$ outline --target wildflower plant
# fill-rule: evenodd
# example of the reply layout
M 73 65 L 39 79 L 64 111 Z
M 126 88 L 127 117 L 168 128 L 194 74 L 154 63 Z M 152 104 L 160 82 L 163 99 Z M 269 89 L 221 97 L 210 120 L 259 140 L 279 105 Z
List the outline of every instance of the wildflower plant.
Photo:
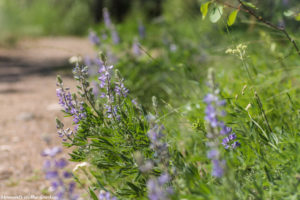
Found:
M 220 139 L 223 138 L 222 146 L 223 145 L 225 149 L 234 149 L 241 145 L 236 139 L 236 134 L 232 132 L 232 128 L 226 126 L 224 122 L 220 118 L 226 114 L 224 110 L 221 109 L 222 106 L 225 106 L 226 102 L 225 100 L 219 100 L 218 96 L 219 90 L 216 86 L 214 79 L 213 70 L 210 68 L 208 78 L 208 85 L 210 88 L 211 92 L 204 97 L 204 101 L 206 105 L 205 114 L 205 120 L 207 123 L 207 136 L 208 140 L 207 145 L 209 149 L 207 153 L 207 158 L 211 159 L 213 167 L 212 168 L 212 175 L 219 178 L 223 176 L 224 174 L 226 162 L 222 157 L 220 149 Z
M 148 122 L 142 109 L 130 96 L 129 91 L 125 86 L 124 80 L 117 70 L 113 71 L 114 67 L 107 64 L 106 57 L 102 54 L 100 58 L 98 74 L 98 81 L 96 85 L 99 91 L 99 96 L 95 96 L 88 80 L 88 67 L 77 63 L 73 71 L 74 77 L 78 82 L 76 94 L 71 94 L 70 91 L 64 93 L 62 80 L 58 77 L 58 85 L 62 95 L 58 95 L 61 103 L 67 116 L 73 116 L 75 129 L 71 134 L 70 129 L 65 130 L 63 122 L 57 119 L 57 126 L 60 136 L 64 136 L 64 145 L 68 147 L 74 147 L 73 153 L 70 153 L 71 161 L 78 162 L 89 162 L 93 167 L 91 173 L 96 179 L 93 190 L 100 189 L 110 192 L 112 196 L 127 198 L 138 198 L 143 196 L 146 191 L 146 183 L 148 175 L 141 173 L 136 163 L 133 154 L 138 151 L 147 159 L 153 157 L 153 152 L 150 147 L 150 141 L 147 134 L 148 128 Z M 76 112 L 71 112 L 72 109 L 76 109 Z

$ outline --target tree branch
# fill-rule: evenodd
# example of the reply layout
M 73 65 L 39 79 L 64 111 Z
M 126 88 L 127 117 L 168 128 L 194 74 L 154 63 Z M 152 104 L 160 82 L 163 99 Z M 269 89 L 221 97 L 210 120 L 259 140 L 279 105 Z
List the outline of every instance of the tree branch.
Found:
M 274 29 L 283 33 L 286 37 L 293 45 L 299 56 L 300 56 L 300 50 L 297 44 L 294 39 L 292 39 L 290 35 L 288 33 L 285 28 L 281 27 L 279 27 L 266 20 L 260 16 L 257 15 L 254 11 L 250 9 L 246 6 L 243 4 L 241 0 L 237 0 L 240 4 L 241 9 L 240 10 L 244 11 L 248 13 L 254 17 L 259 21 Z M 236 8 L 238 9 L 240 8 Z
M 295 50 L 296 50 L 298 55 L 300 56 L 300 50 L 297 44 L 293 38 L 292 40 L 292 38 L 286 30 L 285 28 L 281 27 L 279 27 L 266 20 L 260 16 L 256 14 L 253 10 L 250 9 L 246 6 L 245 6 L 241 0 L 237 0 L 239 4 L 239 6 L 237 7 L 232 5 L 225 2 L 220 2 L 219 0 L 215 0 L 218 2 L 223 4 L 228 7 L 235 9 L 240 10 L 249 14 L 254 17 L 259 21 L 265 24 L 271 28 L 278 31 L 282 32 L 285 36 L 292 44 L 293 45 Z

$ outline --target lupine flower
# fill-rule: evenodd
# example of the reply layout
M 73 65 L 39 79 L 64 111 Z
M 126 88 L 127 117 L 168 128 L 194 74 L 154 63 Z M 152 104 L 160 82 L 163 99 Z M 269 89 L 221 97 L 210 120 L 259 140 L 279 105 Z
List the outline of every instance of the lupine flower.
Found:
M 104 8 L 103 11 L 103 15 L 104 21 L 106 28 L 108 28 L 110 30 L 113 43 L 116 44 L 118 44 L 120 42 L 120 38 L 117 31 L 116 30 L 115 26 L 112 24 L 109 13 L 107 8 Z
M 63 169 L 68 165 L 68 161 L 63 158 L 57 159 L 56 156 L 61 152 L 61 148 L 59 147 L 54 147 L 51 149 L 45 149 L 42 153 L 42 155 L 47 157 L 49 155 L 50 159 L 45 160 L 44 165 L 45 178 L 51 182 L 51 190 L 55 195 L 55 199 L 60 200 L 74 200 L 78 199 L 78 195 L 74 194 L 75 186 L 76 186 L 75 182 L 69 180 L 73 175 L 69 172 Z
M 132 53 L 136 56 L 140 56 L 141 54 L 141 52 L 138 41 L 139 40 L 135 39 L 132 45 Z
M 112 24 L 111 22 L 110 15 L 107 8 L 103 8 L 103 16 L 105 25 L 107 28 L 111 28 Z
M 109 90 L 110 86 L 109 83 L 110 85 L 111 75 L 111 71 L 113 68 L 113 66 L 108 66 L 101 64 L 98 72 L 100 74 L 98 78 L 98 79 L 100 82 L 99 86 L 101 87 L 99 88 L 105 88 L 106 86 L 107 92 L 111 92 Z
M 167 143 L 163 142 L 162 138 L 163 140 L 164 135 L 162 132 L 162 131 L 164 128 L 164 126 L 153 125 L 155 126 L 149 130 L 147 134 L 151 142 L 150 148 L 151 147 L 155 152 L 155 156 L 158 160 L 160 162 L 165 162 L 167 161 L 169 156 L 168 147 Z
M 150 179 L 147 183 L 148 194 L 148 198 L 151 200 L 168 200 L 170 195 L 173 194 L 173 189 L 171 188 L 166 185 L 170 180 L 169 174 L 165 173 L 156 178 Z
M 101 44 L 100 43 L 100 40 L 96 33 L 92 31 L 89 33 L 89 40 L 90 40 L 92 44 L 97 45 Z
M 99 200 L 117 200 L 117 198 L 112 196 L 110 193 L 102 190 L 102 192 L 101 190 L 98 196 Z
M 175 52 L 177 49 L 177 45 L 173 43 L 170 45 L 170 50 L 171 52 Z
M 99 92 L 98 83 L 94 81 L 92 83 L 93 93 L 96 98 L 99 96 Z
M 113 26 L 111 29 L 111 34 L 112 40 L 114 44 L 119 44 L 120 42 L 120 38 L 118 33 L 115 27 Z
M 118 82 L 116 82 L 115 89 L 115 91 L 118 96 L 127 97 L 127 96 L 129 92 L 129 90 L 124 86 L 123 79 L 119 78 Z
M 106 98 L 107 103 L 104 104 L 104 109 L 105 107 L 106 113 L 108 118 L 114 118 L 118 120 L 120 119 L 120 116 L 118 114 L 118 107 L 115 105 L 113 105 L 114 99 L 111 82 L 111 71 L 113 68 L 113 66 L 107 66 L 104 64 L 103 63 L 100 67 L 99 71 L 98 71 L 100 75 L 99 75 L 98 79 L 100 82 L 99 86 L 100 86 L 101 89 L 105 89 L 106 91 L 106 93 L 101 93 L 100 97 L 102 98 Z M 116 85 L 115 92 L 116 92 L 121 95 L 127 95 L 128 91 L 124 86 L 123 83 L 116 83 Z
M 219 178 L 223 176 L 224 172 L 225 165 L 225 161 L 224 160 L 222 161 L 216 160 L 212 160 L 213 165 L 212 174 L 214 177 L 218 177 Z
M 57 97 L 59 97 L 59 104 L 63 107 L 65 112 L 73 116 L 73 122 L 76 124 L 78 124 L 80 120 L 82 120 L 86 116 L 84 112 L 83 105 L 82 107 L 83 102 L 80 103 L 74 100 L 70 92 L 69 93 L 69 88 L 63 88 L 61 84 L 59 85 L 61 87 L 56 90 Z
M 229 136 L 224 138 L 222 142 L 222 146 L 223 145 L 225 149 L 229 149 L 230 148 L 235 149 L 235 148 L 240 146 L 240 143 L 237 141 L 235 141 L 236 137 L 236 134 L 234 133 L 230 134 Z
M 221 117 L 225 115 L 225 111 L 220 108 L 225 105 L 227 101 L 219 100 L 218 95 L 218 90 L 214 86 L 212 71 L 210 71 L 209 76 L 209 81 L 210 81 L 209 85 L 213 92 L 206 95 L 203 100 L 206 105 L 205 114 L 205 120 L 208 124 L 208 131 L 207 136 L 209 140 L 207 144 L 209 148 L 207 155 L 208 159 L 212 160 L 212 175 L 219 178 L 223 176 L 226 162 L 220 158 L 220 154 L 219 150 L 220 146 L 220 137 L 224 136 L 222 143 L 225 149 L 229 149 L 231 146 L 232 150 L 241 144 L 234 140 L 236 139 L 236 134 L 232 132 L 232 128 L 226 126 L 224 122 L 220 120 L 220 116 Z
M 222 106 L 224 106 L 226 102 L 223 100 L 219 100 L 217 96 L 213 94 L 210 93 L 204 97 L 204 101 L 207 105 L 206 109 L 205 110 L 205 120 L 209 123 L 211 127 L 215 128 L 218 127 L 220 131 L 219 132 L 220 135 L 227 135 L 231 133 L 232 133 L 232 128 L 229 127 L 225 125 L 225 123 L 217 118 L 225 115 L 225 111 L 222 111 L 224 110 L 219 111 L 219 107 Z M 228 143 L 236 139 L 236 137 L 235 133 L 232 134 L 228 136 L 230 137 L 225 137 L 222 143 L 227 150 L 229 147 Z M 239 143 L 237 142 L 236 144 L 238 145 Z M 228 142 L 225 141 L 229 140 L 228 141 Z
M 145 27 L 141 21 L 139 21 L 138 29 L 139 35 L 141 39 L 144 39 L 146 35 L 146 32 Z

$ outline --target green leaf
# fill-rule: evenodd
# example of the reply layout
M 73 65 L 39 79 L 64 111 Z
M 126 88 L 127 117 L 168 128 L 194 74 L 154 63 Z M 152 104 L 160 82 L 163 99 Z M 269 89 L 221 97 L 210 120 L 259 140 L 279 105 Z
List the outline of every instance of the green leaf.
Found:
M 90 196 L 91 196 L 93 200 L 98 200 L 97 196 L 91 188 L 89 188 Z
M 229 25 L 227 26 L 232 26 L 233 25 L 235 21 L 239 10 L 233 10 L 235 11 L 231 12 L 228 18 L 227 24 Z
M 247 7 L 254 8 L 252 9 L 257 9 L 257 7 L 253 4 L 249 2 L 242 2 L 243 5 Z
M 298 13 L 297 15 L 296 13 L 295 20 L 300 21 L 300 13 Z
M 137 186 L 130 182 L 127 182 L 127 185 L 137 193 L 135 194 L 139 194 L 140 190 L 141 189 L 137 187 Z
M 283 15 L 287 17 L 290 17 L 295 14 L 292 10 L 286 10 L 288 11 L 284 11 Z
M 206 16 L 208 11 L 208 7 L 211 2 L 209 2 L 211 1 L 207 2 L 203 4 L 202 4 L 200 9 L 202 14 L 202 19 L 205 19 Z
M 223 13 L 223 6 L 216 6 L 218 7 L 214 7 L 210 13 L 210 20 L 212 23 L 216 23 L 221 17 Z

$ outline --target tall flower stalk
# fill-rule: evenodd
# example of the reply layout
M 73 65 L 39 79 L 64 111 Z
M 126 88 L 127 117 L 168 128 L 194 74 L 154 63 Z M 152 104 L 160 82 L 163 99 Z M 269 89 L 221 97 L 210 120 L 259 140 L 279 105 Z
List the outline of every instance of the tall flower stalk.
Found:
M 232 128 L 225 125 L 225 123 L 220 119 L 227 114 L 225 112 L 222 108 L 226 105 L 226 100 L 220 100 L 218 96 L 220 90 L 216 86 L 214 81 L 214 77 L 213 70 L 210 68 L 208 76 L 208 85 L 211 91 L 211 92 L 206 95 L 203 100 L 206 105 L 205 114 L 205 120 L 207 123 L 207 135 L 208 141 L 207 145 L 209 149 L 207 156 L 212 162 L 213 167 L 212 168 L 212 175 L 216 177 L 223 177 L 224 173 L 226 161 L 221 157 L 220 146 L 220 140 L 224 136 L 222 144 L 225 149 L 235 148 L 241 145 L 236 139 L 236 134 L 232 132 Z
M 42 156 L 48 157 L 47 158 L 44 163 L 44 170 L 46 179 L 50 181 L 51 183 L 50 191 L 54 193 L 55 195 L 55 199 L 58 200 L 74 200 L 78 199 L 78 195 L 74 193 L 76 184 L 74 181 L 70 180 L 73 176 L 69 171 L 65 170 L 65 168 L 68 164 L 67 160 L 63 158 L 57 158 L 57 155 L 61 153 L 62 149 L 59 147 L 55 147 L 47 149 L 46 149 L 42 152 Z
M 171 195 L 173 194 L 173 188 L 170 186 L 171 178 L 168 171 L 170 159 L 168 144 L 164 141 L 164 137 L 163 130 L 165 129 L 163 125 L 158 125 L 155 121 L 156 117 L 153 117 L 148 120 L 151 127 L 147 134 L 150 141 L 150 147 L 154 152 L 153 160 L 146 162 L 144 166 L 143 165 L 141 169 L 145 168 L 149 170 L 156 166 L 161 169 L 161 173 L 159 177 L 154 177 L 150 178 L 147 182 L 148 196 L 149 200 L 169 200 Z M 156 98 L 152 98 L 155 111 L 157 106 Z

